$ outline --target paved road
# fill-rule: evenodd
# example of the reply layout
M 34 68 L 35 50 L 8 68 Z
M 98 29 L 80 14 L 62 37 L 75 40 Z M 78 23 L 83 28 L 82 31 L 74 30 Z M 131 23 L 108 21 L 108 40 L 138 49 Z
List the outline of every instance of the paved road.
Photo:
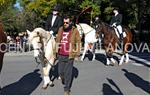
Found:
M 72 95 L 149 95 L 150 91 L 150 60 L 150 56 L 147 54 L 140 54 L 134 53 L 130 55 L 131 59 L 129 63 L 130 64 L 125 64 L 121 66 L 106 66 L 104 65 L 105 59 L 104 55 L 100 53 L 99 52 L 96 56 L 97 60 L 93 61 L 89 61 L 90 57 L 88 54 L 84 61 L 85 62 L 77 62 L 75 63 L 74 72 L 74 77 L 72 89 Z M 32 54 L 32 52 L 28 53 L 21 53 L 23 54 L 15 53 L 8 53 L 5 55 L 4 62 L 5 63 L 3 67 L 0 79 L 1 85 L 3 87 L 1 95 L 63 95 L 63 86 L 60 81 L 56 79 L 54 82 L 55 86 L 54 87 L 50 87 L 46 90 L 42 90 L 41 88 L 43 83 L 42 78 L 41 71 L 38 70 L 42 68 L 41 67 L 40 65 L 37 69 Z

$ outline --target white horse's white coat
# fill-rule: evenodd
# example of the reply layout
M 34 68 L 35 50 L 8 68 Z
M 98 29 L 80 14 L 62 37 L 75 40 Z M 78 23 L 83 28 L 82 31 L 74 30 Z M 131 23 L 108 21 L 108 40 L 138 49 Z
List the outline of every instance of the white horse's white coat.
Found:
M 27 32 L 29 36 L 28 38 L 30 43 L 33 45 L 34 51 L 34 57 L 38 57 L 38 56 L 40 53 L 41 48 L 43 47 L 45 55 L 45 56 L 47 59 L 51 64 L 51 65 L 50 64 L 46 63 L 48 64 L 44 67 L 43 68 L 43 77 L 44 83 L 43 87 L 45 87 L 50 84 L 52 83 L 49 77 L 49 72 L 51 68 L 52 67 L 50 66 L 54 64 L 54 56 L 55 58 L 54 53 L 54 51 L 53 51 L 56 45 L 55 39 L 54 38 L 49 32 L 44 30 L 45 29 L 40 28 L 36 28 L 31 32 L 27 30 Z
M 81 58 L 81 60 L 82 62 L 84 58 L 87 50 L 88 50 L 88 45 L 89 43 L 93 43 L 94 45 L 95 41 L 96 43 L 98 39 L 96 39 L 96 30 L 87 24 L 85 23 L 78 23 L 80 24 L 76 24 L 78 30 L 81 36 L 82 36 L 83 33 L 85 36 L 84 50 Z M 92 60 L 95 60 L 95 52 L 93 51 L 92 50 L 93 56 Z

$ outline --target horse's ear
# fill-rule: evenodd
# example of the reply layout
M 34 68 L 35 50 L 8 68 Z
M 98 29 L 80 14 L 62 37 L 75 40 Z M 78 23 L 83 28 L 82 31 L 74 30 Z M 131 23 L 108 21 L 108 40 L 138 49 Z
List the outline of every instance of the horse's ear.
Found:
M 28 35 L 30 35 L 32 33 L 28 30 L 26 30 Z
M 79 24 L 75 24 L 75 25 L 77 28 Z

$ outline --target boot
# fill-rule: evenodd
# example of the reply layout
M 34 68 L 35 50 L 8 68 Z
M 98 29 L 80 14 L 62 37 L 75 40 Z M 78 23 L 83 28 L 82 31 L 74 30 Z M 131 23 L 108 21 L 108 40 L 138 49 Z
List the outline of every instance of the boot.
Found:
M 65 80 L 63 75 L 61 78 L 62 85 L 63 84 L 64 85 L 65 84 Z
M 71 91 L 66 91 L 65 90 L 64 95 L 71 95 L 70 92 Z
M 120 42 L 124 41 L 123 40 L 123 33 L 121 33 L 120 36 Z

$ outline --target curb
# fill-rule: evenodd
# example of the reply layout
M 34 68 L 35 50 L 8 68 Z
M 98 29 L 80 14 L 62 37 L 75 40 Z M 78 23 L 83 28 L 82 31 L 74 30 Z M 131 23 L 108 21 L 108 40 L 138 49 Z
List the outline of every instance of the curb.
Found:
M 29 51 L 31 52 L 7 52 L 6 51 L 5 56 L 24 56 L 33 55 L 33 51 Z

